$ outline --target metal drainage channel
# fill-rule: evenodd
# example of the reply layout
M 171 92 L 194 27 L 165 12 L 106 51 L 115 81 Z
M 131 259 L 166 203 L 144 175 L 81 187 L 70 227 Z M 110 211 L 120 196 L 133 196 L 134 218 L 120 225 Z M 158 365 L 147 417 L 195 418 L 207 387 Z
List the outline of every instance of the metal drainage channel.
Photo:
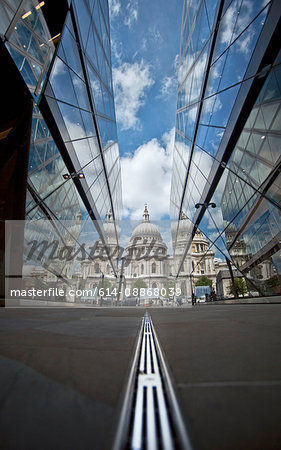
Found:
M 128 383 L 115 440 L 113 450 L 157 450 L 169 450 L 175 449 L 193 450 L 187 435 L 172 385 L 158 340 L 149 314 L 147 312 L 143 319 Z

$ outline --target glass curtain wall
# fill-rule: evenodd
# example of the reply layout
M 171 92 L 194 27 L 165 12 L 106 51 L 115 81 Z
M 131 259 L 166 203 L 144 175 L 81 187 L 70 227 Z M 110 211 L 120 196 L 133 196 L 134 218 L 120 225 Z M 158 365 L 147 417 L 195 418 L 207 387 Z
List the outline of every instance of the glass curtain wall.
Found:
M 114 238 L 117 246 L 119 237 L 118 222 L 121 218 L 122 201 L 119 151 L 118 147 L 112 84 L 108 0 L 98 0 L 86 1 L 78 0 L 60 2 L 50 1 L 46 4 L 35 0 L 5 0 L 0 4 L 1 28 L 2 38 L 12 58 L 34 98 L 31 140 L 30 144 L 26 214 L 28 226 L 26 235 L 35 239 L 40 236 L 50 242 L 59 237 L 65 245 L 80 246 L 86 234 L 91 234 L 92 243 L 99 240 L 105 243 L 104 222 L 111 216 Z M 46 267 L 57 277 L 63 277 L 70 273 L 69 264 L 62 260 Z M 117 271 L 117 261 L 109 260 L 113 272 Z M 53 37 L 50 30 L 60 29 Z M 61 24 L 56 16 L 62 17 Z
M 248 290 L 253 294 L 273 294 L 280 290 L 280 224 L 280 189 L 280 179 L 277 175 L 280 162 L 280 149 L 278 145 L 278 137 L 280 133 L 279 107 L 280 101 L 280 67 L 278 33 L 280 25 L 280 6 L 277 1 L 236 0 L 230 1 L 188 1 L 184 2 L 183 10 L 178 85 L 178 97 L 171 197 L 171 218 L 173 222 L 173 242 L 176 249 L 180 220 L 183 214 L 191 221 L 191 232 L 180 261 L 183 261 L 190 249 L 191 243 L 198 227 L 211 242 L 211 249 L 217 258 L 230 261 L 240 270 L 246 282 Z

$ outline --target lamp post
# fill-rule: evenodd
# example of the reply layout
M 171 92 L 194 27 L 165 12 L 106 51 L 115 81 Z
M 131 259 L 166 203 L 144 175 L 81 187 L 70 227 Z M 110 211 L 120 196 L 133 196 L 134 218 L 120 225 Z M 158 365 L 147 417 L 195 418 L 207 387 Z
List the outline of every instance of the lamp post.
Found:
M 101 276 L 101 289 L 100 302 L 100 306 L 102 306 L 102 301 L 103 297 L 102 294 L 104 287 L 104 273 L 101 271 L 100 270 Z
M 85 177 L 84 173 L 82 172 L 78 172 L 76 173 L 72 173 L 70 174 L 66 173 L 62 175 L 65 180 L 72 179 L 70 178 L 75 178 L 84 179 Z
M 122 290 L 122 284 L 124 276 L 123 275 L 124 270 L 125 256 L 122 256 L 121 259 L 121 264 L 120 273 L 119 284 L 117 296 L 117 306 L 120 306 L 120 297 Z
M 196 203 L 195 206 L 196 209 L 199 209 L 200 206 L 202 206 L 206 208 L 210 207 L 209 206 L 213 208 L 216 208 L 217 204 L 216 206 L 216 203 L 212 202 L 208 203 Z

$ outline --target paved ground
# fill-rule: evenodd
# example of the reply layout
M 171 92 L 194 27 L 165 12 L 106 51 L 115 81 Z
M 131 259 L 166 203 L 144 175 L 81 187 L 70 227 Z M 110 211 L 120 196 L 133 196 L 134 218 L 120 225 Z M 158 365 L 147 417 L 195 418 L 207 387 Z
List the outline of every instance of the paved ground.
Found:
M 279 449 L 281 441 L 281 362 L 280 355 L 281 333 L 281 304 L 263 305 L 199 305 L 190 310 L 174 309 L 168 312 L 161 310 L 150 310 L 151 316 L 173 378 L 182 412 L 195 449 L 225 450 L 238 449 Z
M 0 449 L 11 450 L 102 449 L 109 448 L 117 420 L 136 340 L 144 310 L 132 308 L 108 309 L 8 309 L 0 308 Z M 192 308 L 150 309 L 151 316 L 175 384 L 184 419 L 190 432 L 195 449 L 278 449 L 281 441 L 280 424 L 281 382 L 280 341 L 280 304 L 258 305 L 199 305 Z
M 72 309 L 45 309 L 5 310 L 1 308 L 0 316 L 0 448 L 12 450 L 65 450 L 105 449 L 110 441 L 119 410 L 122 393 L 128 373 L 137 335 L 139 331 L 142 317 L 144 313 L 140 310 Z

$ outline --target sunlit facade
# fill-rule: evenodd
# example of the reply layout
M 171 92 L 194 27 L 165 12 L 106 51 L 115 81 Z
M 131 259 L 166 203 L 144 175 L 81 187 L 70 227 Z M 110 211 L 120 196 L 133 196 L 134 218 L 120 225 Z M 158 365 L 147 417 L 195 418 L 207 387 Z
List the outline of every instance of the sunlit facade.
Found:
M 280 101 L 281 96 L 280 45 L 280 1 L 237 0 L 229 1 L 192 1 L 186 0 L 183 9 L 178 84 L 178 95 L 174 157 L 171 196 L 171 215 L 174 230 L 179 228 L 182 212 L 192 221 L 193 227 L 182 255 L 183 260 L 198 227 L 212 243 L 211 249 L 217 256 L 227 260 L 231 272 L 231 262 L 238 268 L 246 280 L 250 294 L 268 295 L 280 293 L 281 268 L 280 249 L 280 156 L 281 118 Z M 178 232 L 174 232 L 174 246 L 176 249 Z
M 75 246 L 81 244 L 81 236 L 86 233 L 93 233 L 93 240 L 103 238 L 103 224 L 108 213 L 113 217 L 116 244 L 118 240 L 117 225 L 121 218 L 122 200 L 120 164 L 112 83 L 109 13 L 107 0 L 40 1 L 34 0 L 3 0 L 0 6 L 0 29 L 2 40 L 1 45 L 7 49 L 12 60 L 11 67 L 19 71 L 32 98 L 33 106 L 30 140 L 27 173 L 25 208 L 25 218 L 28 224 L 28 233 L 43 234 L 49 241 L 58 235 L 63 241 Z M 64 276 L 66 269 L 63 264 L 55 270 L 56 275 Z M 116 262 L 110 261 L 114 273 L 117 269 Z

